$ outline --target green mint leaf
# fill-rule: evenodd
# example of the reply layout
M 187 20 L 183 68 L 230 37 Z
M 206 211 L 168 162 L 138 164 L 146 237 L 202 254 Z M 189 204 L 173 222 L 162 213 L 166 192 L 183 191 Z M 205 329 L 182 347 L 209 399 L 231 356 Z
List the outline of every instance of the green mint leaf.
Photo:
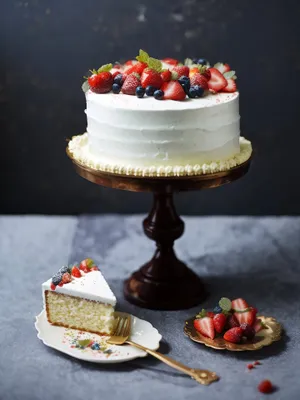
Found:
M 222 297 L 219 302 L 219 306 L 223 309 L 222 310 L 226 311 L 230 311 L 231 309 L 231 300 L 227 298 L 223 297 Z
M 267 329 L 268 327 L 264 322 L 260 320 L 260 323 L 263 329 Z
M 162 63 L 161 61 L 151 57 L 148 60 L 148 67 L 159 73 L 162 71 Z
M 178 80 L 178 73 L 175 71 L 171 71 L 171 80 Z
M 229 71 L 227 72 L 226 72 L 223 74 L 226 79 L 232 79 L 233 77 L 234 75 L 235 77 L 235 71 Z
M 201 312 L 196 315 L 196 317 L 197 319 L 206 317 L 207 313 L 208 312 L 204 309 L 202 309 Z
M 194 64 L 192 60 L 193 59 L 187 58 L 184 60 L 184 65 L 189 66 L 193 65 Z
M 91 340 L 90 342 L 90 339 L 81 339 L 83 340 L 78 340 L 78 342 L 79 346 L 86 347 L 90 344 Z
M 109 72 L 112 68 L 112 64 L 110 63 L 111 64 L 106 64 L 102 66 L 98 69 L 97 73 L 105 72 Z
M 219 62 L 215 64 L 214 67 L 215 68 L 219 70 L 221 73 L 224 64 Z
M 137 60 L 141 62 L 148 63 L 149 57 L 148 53 L 141 49 L 139 50 L 139 54 L 136 58 Z
M 82 85 L 82 89 L 85 94 L 90 88 L 88 81 L 86 79 Z
M 202 74 L 206 71 L 207 67 L 207 66 L 199 64 L 198 67 L 199 73 Z

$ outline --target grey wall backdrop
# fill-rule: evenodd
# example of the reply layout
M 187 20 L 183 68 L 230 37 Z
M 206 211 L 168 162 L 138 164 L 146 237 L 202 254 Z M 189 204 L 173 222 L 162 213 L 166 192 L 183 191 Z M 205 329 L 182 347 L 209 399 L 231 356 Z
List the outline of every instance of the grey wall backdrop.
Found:
M 299 94 L 300 84 L 299 22 L 300 12 L 299 1 L 285 0 L 171 0 L 101 0 L 55 0 L 10 0 L 0 4 L 1 56 L 0 67 L 1 153 L 0 162 L 1 180 L 0 213 L 51 213 L 58 214 L 88 212 L 146 212 L 152 199 L 150 195 L 124 192 L 97 187 L 77 176 L 65 154 L 66 139 L 85 130 L 85 100 L 80 88 L 83 76 L 89 69 L 110 61 L 134 57 L 142 47 L 156 57 L 168 57 L 204 56 L 212 62 L 227 61 L 237 70 L 239 88 L 241 93 L 240 104 L 242 133 L 253 141 L 255 154 L 252 168 L 247 177 L 231 185 L 209 191 L 180 194 L 177 199 L 180 212 L 202 214 L 300 214 L 300 170 L 298 160 L 300 141 Z

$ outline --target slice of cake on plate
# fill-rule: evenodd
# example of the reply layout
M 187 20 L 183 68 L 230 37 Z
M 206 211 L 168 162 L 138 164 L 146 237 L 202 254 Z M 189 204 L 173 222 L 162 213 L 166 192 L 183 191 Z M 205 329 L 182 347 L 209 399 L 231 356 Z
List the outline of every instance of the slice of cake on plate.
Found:
M 114 308 L 116 304 L 116 298 L 110 288 L 99 269 L 91 259 L 85 259 L 78 265 L 63 266 L 52 278 L 42 284 L 44 303 L 49 323 L 56 325 L 109 336 L 112 332 L 114 324 Z

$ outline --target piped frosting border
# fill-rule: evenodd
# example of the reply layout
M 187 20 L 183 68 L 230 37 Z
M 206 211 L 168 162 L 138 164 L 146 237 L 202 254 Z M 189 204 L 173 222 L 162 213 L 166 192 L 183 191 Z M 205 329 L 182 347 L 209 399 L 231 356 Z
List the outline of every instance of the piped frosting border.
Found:
M 226 160 L 215 161 L 210 163 L 189 165 L 163 166 L 152 166 L 148 167 L 142 166 L 137 166 L 114 164 L 103 163 L 89 152 L 88 141 L 88 134 L 84 132 L 84 134 L 73 136 L 68 145 L 68 150 L 74 159 L 81 164 L 94 170 L 130 176 L 151 177 L 203 175 L 225 171 L 227 171 L 245 162 L 251 157 L 252 151 L 252 147 L 251 142 L 243 137 L 240 137 L 240 153 Z

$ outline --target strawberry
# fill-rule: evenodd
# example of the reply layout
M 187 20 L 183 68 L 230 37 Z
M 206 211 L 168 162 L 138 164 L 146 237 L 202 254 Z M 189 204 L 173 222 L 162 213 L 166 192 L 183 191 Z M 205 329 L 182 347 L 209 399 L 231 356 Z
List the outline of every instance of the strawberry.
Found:
M 99 271 L 99 268 L 96 266 L 94 266 L 89 269 L 92 271 Z
M 247 309 L 247 310 L 239 312 L 235 312 L 234 315 L 238 321 L 240 325 L 245 323 L 251 325 L 255 322 L 256 316 L 256 312 L 252 309 Z
M 161 72 L 160 75 L 163 81 L 166 82 L 167 82 L 171 80 L 172 74 L 170 70 L 165 70 Z
M 233 310 L 236 311 L 243 311 L 249 308 L 249 306 L 247 302 L 243 299 L 242 298 L 238 298 L 238 299 L 233 300 L 231 304 Z
M 147 66 L 147 64 L 143 62 L 137 62 L 137 63 L 131 66 L 130 68 L 126 69 L 125 75 L 129 75 L 135 72 L 136 73 L 140 75 L 141 75 L 143 71 Z
M 136 88 L 139 86 L 140 86 L 140 81 L 138 77 L 134 74 L 130 75 L 129 75 L 126 77 L 121 90 L 122 92 L 123 93 L 129 95 L 135 95 Z
M 227 81 L 221 73 L 215 68 L 209 68 L 208 70 L 210 71 L 211 77 L 209 81 L 208 82 L 208 87 L 214 92 L 219 92 L 227 86 Z
M 212 318 L 206 317 L 203 318 L 195 319 L 194 321 L 194 325 L 195 329 L 203 335 L 203 336 L 208 337 L 214 340 L 215 334 L 214 326 Z
M 230 66 L 226 63 L 225 64 L 221 63 L 216 63 L 214 67 L 217 69 L 223 74 L 226 72 L 230 71 L 231 70 Z
M 120 69 L 118 70 L 122 69 L 122 68 L 121 64 L 115 64 L 114 66 L 113 64 L 113 69 Z
M 242 323 L 240 326 L 240 327 L 243 331 L 243 337 L 244 335 L 247 339 L 252 340 L 254 338 L 256 333 L 254 327 L 246 323 Z
M 257 361 L 256 362 L 255 360 L 254 365 L 261 365 L 261 362 Z
M 149 68 L 145 68 L 141 76 L 141 83 L 142 87 L 146 88 L 148 86 L 152 86 L 158 89 L 160 89 L 163 82 L 160 73 L 157 72 Z
M 226 92 L 231 93 L 236 91 L 237 90 L 237 86 L 236 83 L 234 79 L 228 79 L 227 82 L 227 86 L 221 90 L 224 92 Z
M 175 59 L 171 58 L 164 58 L 162 61 L 162 62 L 167 64 L 176 66 L 179 62 Z
M 213 321 L 214 327 L 216 331 L 216 332 L 221 333 L 224 329 L 226 324 L 227 318 L 224 313 L 219 313 L 215 315 L 214 314 Z
M 228 318 L 227 322 L 227 326 L 230 330 L 230 328 L 239 327 L 239 323 L 235 317 L 234 315 L 230 315 Z
M 209 69 L 206 68 L 205 71 L 204 70 L 201 74 L 208 80 L 210 80 L 211 76 L 211 74 L 209 70 Z
M 211 318 L 213 318 L 215 316 L 214 312 L 207 312 L 206 315 L 207 316 Z
M 253 327 L 256 333 L 257 333 L 261 330 L 263 329 L 263 324 L 262 326 L 261 320 L 256 318 L 256 320 L 254 322 Z
M 205 90 L 208 90 L 208 84 L 207 80 L 203 75 L 199 73 L 196 73 L 190 78 L 190 82 L 191 86 L 199 85 L 199 86 Z
M 113 77 L 111 73 L 107 71 L 106 71 L 94 74 L 88 78 L 88 83 L 92 92 L 99 93 L 106 93 L 110 91 L 112 87 L 113 81 Z
M 249 370 L 253 369 L 254 367 L 254 365 L 252 364 L 248 364 L 247 367 Z
M 228 341 L 232 343 L 240 343 L 242 339 L 243 333 L 242 329 L 240 327 L 230 328 L 227 332 L 226 331 L 223 337 L 226 341 Z
M 115 69 L 113 68 L 110 72 L 112 75 L 113 79 L 118 75 L 120 74 L 120 69 Z
M 184 90 L 178 81 L 172 81 L 168 82 L 164 82 L 161 88 L 161 89 L 164 93 L 164 99 L 175 100 L 183 100 L 186 98 L 186 94 Z
M 129 60 L 125 62 L 124 65 L 127 66 L 131 66 L 137 63 L 137 61 L 135 60 Z
M 274 388 L 271 382 L 272 381 L 267 380 L 263 380 L 258 386 L 258 390 L 262 393 L 269 393 L 273 392 Z
M 62 279 L 62 283 L 65 284 L 71 282 L 72 279 L 70 274 L 67 272 L 63 274 Z
M 60 287 L 62 287 L 64 284 L 62 281 L 57 285 Z
M 82 261 L 81 262 L 79 268 L 82 271 L 86 273 L 90 272 L 90 268 L 93 264 L 93 261 L 90 259 L 86 259 Z
M 78 278 L 81 277 L 81 273 L 79 269 L 77 268 L 79 267 L 73 266 L 71 271 L 71 275 Z
M 52 282 L 50 286 L 51 290 L 55 290 L 56 288 L 56 287 Z
M 176 66 L 172 69 L 172 73 L 175 75 L 177 79 L 181 77 L 181 76 L 185 76 L 189 77 L 189 67 L 187 66 L 181 65 L 183 66 Z M 176 74 L 176 75 L 174 74 L 175 72 Z
M 190 79 L 194 74 L 199 73 L 199 68 L 197 67 L 192 67 L 191 69 L 190 67 L 189 74 Z

